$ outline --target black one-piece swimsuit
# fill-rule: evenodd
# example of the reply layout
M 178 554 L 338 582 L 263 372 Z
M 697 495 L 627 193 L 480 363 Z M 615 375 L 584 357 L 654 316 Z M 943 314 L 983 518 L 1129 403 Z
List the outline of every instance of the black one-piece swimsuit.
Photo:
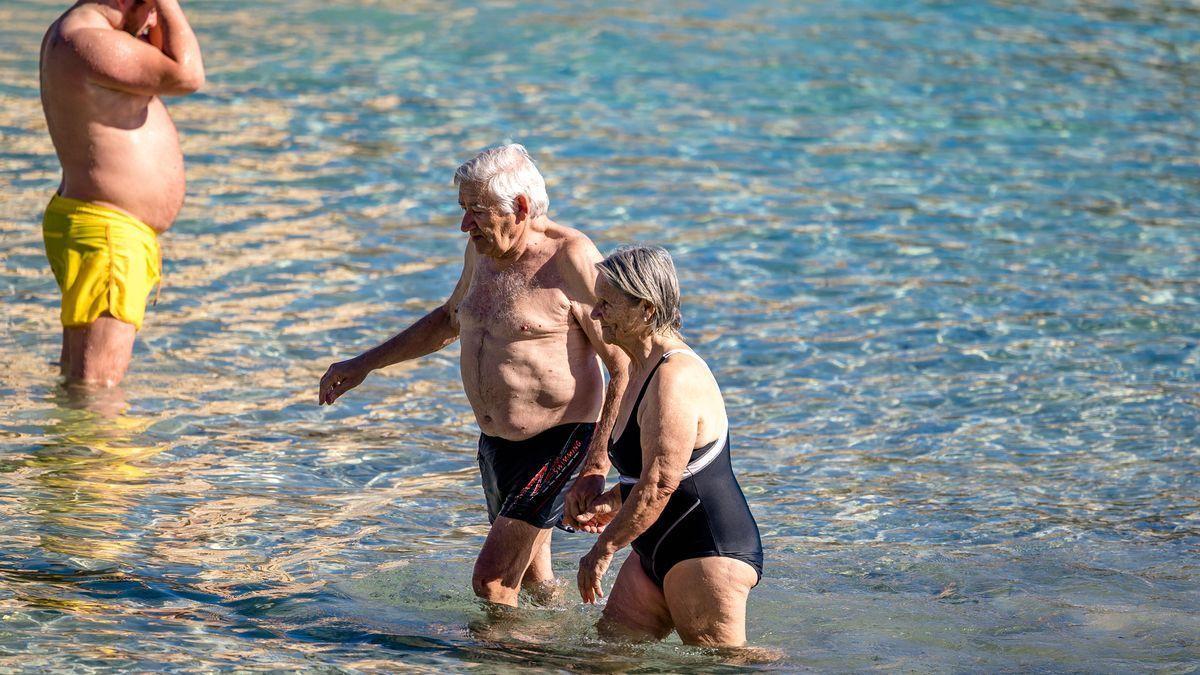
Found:
M 632 543 L 646 574 L 661 588 L 667 572 L 677 563 L 688 559 L 719 556 L 733 558 L 750 564 L 762 579 L 763 553 L 758 528 L 732 469 L 727 428 L 714 442 L 693 451 L 681 481 L 657 520 Z M 609 451 L 610 459 L 621 475 L 621 496 L 626 500 L 642 472 L 642 453 L 637 413 L 648 386 L 661 364 L 674 353 L 684 353 L 699 359 L 694 353 L 686 350 L 674 350 L 664 354 L 649 375 L 638 396 L 625 428 L 620 437 L 610 442 Z

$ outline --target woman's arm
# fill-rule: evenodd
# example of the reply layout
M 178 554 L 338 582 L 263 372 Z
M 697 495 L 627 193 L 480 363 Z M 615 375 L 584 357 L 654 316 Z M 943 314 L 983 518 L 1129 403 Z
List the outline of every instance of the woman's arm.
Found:
M 609 523 L 588 554 L 581 561 L 578 579 L 582 600 L 591 603 L 603 595 L 599 580 L 607 569 L 615 552 L 626 546 L 643 533 L 658 519 L 681 479 L 696 442 L 698 423 L 698 410 L 687 394 L 687 387 L 681 376 L 687 368 L 667 368 L 665 363 L 643 400 L 638 413 L 643 469 L 638 481 L 622 504 L 617 516 Z

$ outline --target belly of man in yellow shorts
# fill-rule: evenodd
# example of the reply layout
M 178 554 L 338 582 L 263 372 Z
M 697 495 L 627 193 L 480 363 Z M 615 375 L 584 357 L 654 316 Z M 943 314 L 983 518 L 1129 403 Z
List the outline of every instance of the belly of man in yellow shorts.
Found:
M 184 167 L 177 131 L 160 97 L 194 92 L 205 81 L 198 44 L 177 0 L 80 0 L 50 26 L 42 42 L 40 65 L 41 96 L 48 129 L 63 170 L 63 180 L 42 218 L 47 257 L 62 294 L 61 317 L 63 327 L 62 371 L 70 381 L 111 387 L 121 381 L 130 362 L 136 331 L 142 327 L 146 300 L 162 274 L 158 235 L 170 228 L 182 205 L 185 191 Z

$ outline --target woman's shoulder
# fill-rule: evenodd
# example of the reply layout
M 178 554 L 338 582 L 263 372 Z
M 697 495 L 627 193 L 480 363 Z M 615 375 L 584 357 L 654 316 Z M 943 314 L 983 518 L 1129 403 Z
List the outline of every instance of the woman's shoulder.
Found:
M 645 428 L 652 418 L 657 419 L 661 425 L 666 419 L 693 420 L 699 425 L 698 433 L 706 437 L 698 439 L 706 442 L 710 440 L 707 430 L 718 429 L 725 424 L 725 412 L 723 399 L 718 384 L 705 362 L 690 353 L 671 354 L 659 367 L 659 371 L 648 388 L 645 399 L 646 403 L 639 412 L 639 422 Z
M 660 366 L 651 388 L 657 396 L 670 398 L 693 397 L 708 390 L 717 390 L 717 383 L 707 364 L 692 350 L 675 350 L 669 353 Z

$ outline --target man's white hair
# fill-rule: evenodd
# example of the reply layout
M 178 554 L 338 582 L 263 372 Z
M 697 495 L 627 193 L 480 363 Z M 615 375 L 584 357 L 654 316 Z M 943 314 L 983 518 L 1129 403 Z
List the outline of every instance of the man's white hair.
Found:
M 466 184 L 482 186 L 496 203 L 503 213 L 510 214 L 514 212 L 514 203 L 517 196 L 525 195 L 529 203 L 530 216 L 534 217 L 547 214 L 549 202 L 544 180 L 525 147 L 519 144 L 507 144 L 483 151 L 457 168 L 454 175 L 454 185 L 459 186 Z

